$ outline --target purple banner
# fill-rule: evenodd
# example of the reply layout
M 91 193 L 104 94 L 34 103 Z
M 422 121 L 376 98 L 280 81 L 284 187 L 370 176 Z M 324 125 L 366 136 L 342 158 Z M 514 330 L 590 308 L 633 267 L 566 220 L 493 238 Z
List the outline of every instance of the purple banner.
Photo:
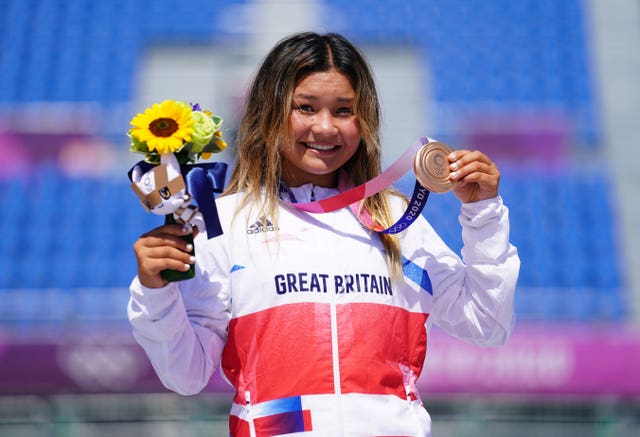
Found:
M 547 324 L 529 325 L 518 326 L 507 345 L 499 348 L 483 348 L 467 344 L 440 332 L 433 332 L 428 346 L 426 366 L 418 382 L 423 396 L 433 393 L 481 393 L 591 395 L 604 395 L 608 394 L 636 396 L 640 394 L 640 330 L 616 326 L 577 325 L 573 326 Z
M 155 392 L 163 389 L 143 351 L 137 344 L 111 341 L 95 338 L 89 341 L 67 342 L 60 343 L 50 342 L 46 343 L 36 342 L 3 344 L 0 348 L 0 394 L 30 394 Z
M 599 395 L 640 396 L 640 330 L 617 326 L 519 325 L 506 347 L 484 348 L 467 344 L 436 330 L 429 338 L 426 367 L 418 383 L 423 398 L 427 399 L 430 394 L 493 393 L 528 395 Z M 112 332 L 94 333 L 90 336 L 59 336 L 57 341 L 19 341 L 0 335 L 0 394 L 103 393 L 165 392 L 145 354 L 127 332 L 117 335 Z M 231 387 L 216 374 L 206 390 L 214 392 L 230 392 Z

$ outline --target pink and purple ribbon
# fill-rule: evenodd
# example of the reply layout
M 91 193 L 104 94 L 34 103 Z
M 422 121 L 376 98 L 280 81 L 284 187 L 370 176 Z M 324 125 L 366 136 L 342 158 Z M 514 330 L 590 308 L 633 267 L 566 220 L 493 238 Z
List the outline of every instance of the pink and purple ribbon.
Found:
M 395 182 L 412 169 L 416 153 L 425 145 L 434 141 L 427 137 L 422 137 L 408 148 L 393 164 L 380 174 L 372 179 L 362 184 L 325 199 L 304 203 L 289 203 L 295 207 L 306 212 L 317 213 L 324 213 L 334 211 L 348 206 L 365 225 L 378 233 L 394 234 L 403 231 L 420 215 L 427 201 L 430 192 L 416 181 L 412 195 L 407 208 L 400 219 L 386 229 L 379 228 L 372 224 L 369 214 L 365 211 L 359 211 L 359 205 L 360 201 L 381 191 Z

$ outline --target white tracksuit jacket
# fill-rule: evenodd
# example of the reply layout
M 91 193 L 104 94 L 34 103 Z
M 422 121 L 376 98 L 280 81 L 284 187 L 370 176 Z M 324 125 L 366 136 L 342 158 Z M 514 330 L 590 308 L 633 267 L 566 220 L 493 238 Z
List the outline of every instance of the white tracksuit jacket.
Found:
M 284 204 L 280 207 L 277 233 L 270 220 L 243 211 L 233 220 L 238 195 L 219 198 L 217 203 L 224 234 L 209 240 L 201 233 L 195 242 L 197 263 L 196 278 L 157 289 L 144 288 L 136 278 L 132 283 L 128 312 L 135 338 L 143 346 L 164 386 L 181 394 L 194 394 L 203 389 L 218 366 L 236 391 L 229 419 L 231 436 L 430 436 L 431 422 L 415 386 L 426 356 L 428 326 L 434 323 L 455 336 L 479 345 L 500 345 L 508 339 L 514 325 L 514 291 L 519 270 L 517 250 L 509 243 L 508 211 L 499 198 L 462 205 L 459 219 L 464 240 L 463 261 L 447 247 L 423 217 L 399 234 L 404 262 L 404 281 L 391 280 L 378 236 L 364 229 L 348 208 L 325 214 L 309 214 Z M 317 200 L 333 195 L 338 191 L 309 185 L 292 189 L 298 201 L 309 202 L 312 192 Z M 398 201 L 397 218 L 403 212 Z

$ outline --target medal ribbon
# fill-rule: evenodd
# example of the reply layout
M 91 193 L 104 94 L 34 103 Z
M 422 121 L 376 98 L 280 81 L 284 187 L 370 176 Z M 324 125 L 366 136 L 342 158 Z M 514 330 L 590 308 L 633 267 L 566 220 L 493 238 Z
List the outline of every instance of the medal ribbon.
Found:
M 406 229 L 421 213 L 429 196 L 429 191 L 416 181 L 415 187 L 407 208 L 400 219 L 387 229 L 383 229 L 372 224 L 369 213 L 359 208 L 359 201 L 378 193 L 392 184 L 413 168 L 414 159 L 417 152 L 426 144 L 435 141 L 427 137 L 422 137 L 408 148 L 393 164 L 380 174 L 372 179 L 362 184 L 325 199 L 306 203 L 290 203 L 290 205 L 307 212 L 316 213 L 324 213 L 334 211 L 349 206 L 356 216 L 369 228 L 379 233 L 394 234 Z

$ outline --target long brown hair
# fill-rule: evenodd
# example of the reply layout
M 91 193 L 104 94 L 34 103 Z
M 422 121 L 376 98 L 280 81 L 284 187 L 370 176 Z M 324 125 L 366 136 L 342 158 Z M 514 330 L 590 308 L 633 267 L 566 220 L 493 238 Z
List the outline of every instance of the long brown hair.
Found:
M 375 84 L 369 66 L 361 52 L 343 36 L 333 33 L 321 34 L 305 32 L 292 35 L 278 42 L 265 58 L 255 76 L 245 103 L 245 110 L 239 127 L 236 163 L 225 194 L 240 192 L 243 196 L 240 206 L 258 206 L 260 215 L 270 216 L 277 223 L 277 207 L 279 200 L 279 185 L 281 177 L 281 149 L 291 146 L 290 112 L 295 88 L 304 78 L 313 73 L 324 72 L 334 69 L 348 78 L 355 92 L 354 110 L 360 125 L 362 138 L 357 151 L 343 167 L 354 184 L 359 185 L 378 175 L 381 170 L 381 148 L 379 135 L 380 121 L 380 106 Z M 393 223 L 388 198 L 392 191 L 384 191 L 364 200 L 362 206 L 368 210 L 376 224 L 386 228 Z M 379 234 L 384 246 L 390 270 L 394 277 L 401 272 L 401 259 L 399 245 L 395 236 Z

